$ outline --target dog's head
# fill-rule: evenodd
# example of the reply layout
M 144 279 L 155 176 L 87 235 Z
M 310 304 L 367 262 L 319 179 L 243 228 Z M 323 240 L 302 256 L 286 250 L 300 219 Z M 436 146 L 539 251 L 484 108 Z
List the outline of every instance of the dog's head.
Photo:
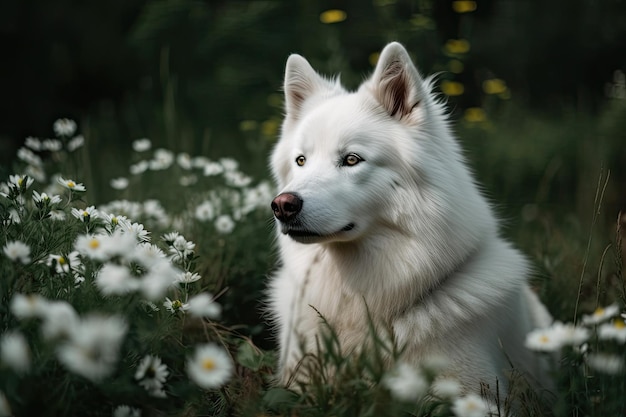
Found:
M 446 222 L 432 217 L 448 215 L 441 207 L 449 202 L 438 185 L 443 181 L 454 187 L 457 175 L 468 176 L 462 163 L 459 172 L 445 168 L 447 158 L 460 159 L 460 154 L 450 134 L 442 106 L 432 97 L 430 83 L 421 77 L 404 48 L 399 43 L 392 43 L 383 48 L 373 75 L 355 92 L 348 92 L 335 80 L 329 80 L 317 74 L 306 60 L 298 55 L 291 55 L 287 62 L 284 86 L 286 111 L 280 139 L 274 150 L 271 161 L 273 173 L 280 191 L 271 204 L 281 232 L 302 243 L 312 243 L 357 240 L 377 225 L 376 231 L 416 232 L 415 219 L 428 229 L 430 221 Z

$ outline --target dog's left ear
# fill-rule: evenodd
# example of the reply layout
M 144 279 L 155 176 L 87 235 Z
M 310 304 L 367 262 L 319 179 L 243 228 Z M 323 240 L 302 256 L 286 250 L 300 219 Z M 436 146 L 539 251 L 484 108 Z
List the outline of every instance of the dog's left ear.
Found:
M 395 41 L 385 47 L 381 53 L 373 75 L 370 81 L 375 96 L 390 116 L 400 119 L 412 113 L 424 97 L 423 86 L 423 81 L 407 52 L 403 46 Z

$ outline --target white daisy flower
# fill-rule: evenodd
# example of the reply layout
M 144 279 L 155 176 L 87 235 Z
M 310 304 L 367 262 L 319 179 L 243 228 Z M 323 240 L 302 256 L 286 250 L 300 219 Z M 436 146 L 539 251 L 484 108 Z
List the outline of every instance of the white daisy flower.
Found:
M 192 174 L 193 175 L 181 176 L 179 179 L 179 184 L 184 187 L 188 187 L 196 183 L 198 179 L 197 176 Z
M 42 167 L 43 163 L 42 158 L 37 155 L 29 149 L 24 147 L 20 147 L 17 152 L 17 157 L 28 164 L 37 167 Z
M 146 355 L 139 364 L 135 373 L 135 378 L 144 389 L 152 396 L 162 398 L 166 397 L 163 386 L 169 373 L 165 364 L 164 365 L 159 357 L 150 355 Z
M 98 382 L 112 374 L 115 370 L 119 355 L 119 350 L 127 331 L 127 324 L 122 318 L 114 316 L 107 317 L 94 315 L 82 318 L 70 334 L 69 339 L 59 345 L 57 351 L 57 356 L 59 360 L 67 369 L 92 381 Z
M 624 359 L 620 356 L 614 354 L 600 353 L 591 353 L 587 355 L 586 360 L 587 365 L 592 369 L 602 373 L 612 375 L 616 375 L 622 373 L 625 367 Z
M 238 188 L 246 187 L 252 182 L 252 178 L 238 171 L 227 171 L 223 174 L 227 185 Z
M 598 308 L 590 315 L 583 315 L 582 320 L 584 324 L 589 325 L 593 325 L 598 324 L 618 315 L 619 313 L 619 304 L 613 304 L 603 308 L 602 307 Z
M 58 137 L 65 136 L 69 137 L 73 135 L 76 131 L 77 126 L 75 121 L 70 119 L 64 118 L 63 119 L 59 119 L 54 122 L 53 126 L 53 130 Z
M 185 170 L 189 170 L 193 168 L 192 161 L 190 155 L 187 153 L 179 153 L 176 158 L 177 163 L 181 168 Z
M 139 289 L 145 298 L 149 300 L 155 300 L 163 297 L 168 288 L 175 284 L 180 271 L 176 268 L 167 260 L 162 260 L 155 263 L 149 267 L 147 272 L 141 277 Z
M 178 275 L 177 280 L 178 283 L 187 284 L 189 284 L 197 281 L 201 279 L 201 276 L 197 273 L 193 273 L 188 271 L 184 271 Z
M 192 158 L 192 164 L 193 168 L 203 169 L 206 164 L 210 162 L 209 158 L 208 158 L 204 156 L 197 156 Z
M 42 151 L 41 142 L 38 138 L 32 137 L 27 137 L 25 140 L 25 146 L 35 151 Z
M 402 401 L 409 401 L 413 402 L 419 400 L 425 395 L 429 385 L 427 380 L 419 370 L 406 363 L 399 363 L 383 377 L 383 383 L 389 390 L 394 397 Z
M 99 213 L 95 206 L 90 206 L 84 209 L 71 208 L 71 213 L 74 217 L 84 222 L 88 222 L 95 219 L 100 218 Z
M 213 176 L 221 174 L 224 172 L 224 167 L 220 164 L 216 162 L 207 162 L 204 166 L 203 168 L 203 172 L 204 176 Z
M 43 336 L 48 340 L 67 337 L 72 332 L 79 321 L 79 317 L 73 307 L 68 303 L 64 301 L 49 301 L 45 312 L 42 317 L 43 321 L 41 328 Z
M 23 191 L 27 189 L 31 186 L 35 179 L 25 175 L 10 175 L 8 184 L 9 188 L 14 189 L 19 191 Z
M 78 149 L 84 145 L 85 141 L 84 137 L 82 135 L 78 135 L 73 138 L 67 143 L 66 147 L 69 152 L 73 152 Z
M 81 192 L 86 191 L 86 190 L 85 186 L 81 183 L 77 183 L 74 181 L 70 179 L 65 179 L 61 177 L 59 177 L 57 181 L 61 185 L 65 188 L 70 190 L 73 191 Z
M 84 235 L 79 235 L 74 243 L 74 247 L 81 255 L 94 260 L 105 261 L 110 259 L 110 255 L 108 249 L 107 244 L 110 239 L 107 235 L 95 235 L 88 234 Z
M 100 214 L 102 219 L 104 219 L 107 225 L 106 228 L 109 232 L 111 232 L 119 227 L 123 229 L 129 229 L 131 224 L 131 223 L 126 216 L 113 214 L 105 213 L 100 210 Z
M 139 281 L 132 275 L 130 270 L 125 266 L 109 263 L 107 263 L 99 270 L 95 278 L 95 283 L 102 294 L 106 296 L 113 295 L 122 295 L 127 294 L 136 290 L 139 288 Z
M 133 175 L 138 175 L 144 173 L 149 167 L 149 162 L 147 161 L 143 160 L 129 166 L 129 172 Z
M 129 260 L 134 259 L 135 251 L 138 245 L 136 237 L 134 233 L 130 233 L 122 229 L 117 229 L 106 239 L 106 248 L 107 252 L 111 258 L 118 256 L 124 259 Z M 120 225 L 125 225 L 126 223 L 119 222 Z M 126 230 L 130 230 L 130 228 Z
M 11 241 L 7 242 L 3 249 L 4 254 L 12 261 L 18 261 L 24 264 L 28 264 L 31 260 L 30 256 L 31 254 L 31 250 L 29 246 L 21 241 L 17 240 L 18 241 Z
M 211 201 L 207 200 L 198 205 L 195 210 L 195 217 L 197 220 L 204 221 L 212 220 L 215 215 L 215 210 Z
M 49 196 L 47 193 L 43 192 L 40 195 L 37 191 L 33 190 L 33 194 L 32 198 L 37 207 L 41 208 L 44 207 L 50 207 L 57 204 L 61 203 L 62 199 L 59 195 L 53 195 Z
M 489 408 L 485 401 L 480 396 L 473 394 L 469 394 L 463 397 L 455 399 L 451 409 L 455 416 L 460 417 L 485 417 L 489 411 Z
M 152 170 L 163 170 L 167 169 L 171 166 L 174 161 L 174 155 L 171 151 L 164 149 L 160 148 L 155 150 L 153 157 L 153 159 L 149 161 L 149 168 Z
M 626 343 L 626 324 L 622 318 L 615 318 L 612 323 L 607 323 L 601 324 L 598 328 L 598 335 L 599 339 L 604 340 L 614 340 L 622 344 Z
M 46 299 L 35 293 L 26 295 L 18 293 L 13 295 L 10 304 L 10 309 L 11 313 L 21 320 L 25 319 L 41 317 L 45 314 L 49 304 Z
M 433 394 L 439 398 L 444 399 L 452 399 L 461 395 L 462 389 L 460 382 L 456 379 L 447 377 L 437 378 L 433 383 L 431 387 Z
M 214 225 L 218 233 L 223 234 L 228 234 L 232 232 L 235 226 L 235 223 L 229 215 L 221 215 L 216 218 Z
M 172 262 L 180 262 L 185 259 L 193 255 L 195 247 L 195 243 L 186 240 L 183 236 L 179 235 L 175 239 L 172 243 L 169 249 L 171 256 Z
M 123 190 L 127 188 L 129 184 L 129 180 L 127 178 L 123 177 L 120 177 L 112 179 L 111 178 L 110 185 L 113 189 L 119 190 Z
M 573 346 L 580 346 L 589 339 L 590 333 L 589 329 L 569 323 L 568 324 L 564 324 L 560 322 L 555 322 L 551 327 L 554 332 L 559 335 L 561 342 L 562 346 L 568 345 Z
M 9 367 L 19 374 L 26 374 L 30 369 L 31 362 L 30 355 L 30 349 L 25 337 L 20 333 L 16 331 L 10 331 L 3 334 L 0 340 L 0 360 L 4 365 Z
M 162 236 L 161 239 L 169 245 L 172 245 L 173 243 L 180 235 L 179 233 L 174 231 L 174 232 L 167 233 Z
M 44 139 L 42 143 L 42 148 L 47 151 L 53 152 L 57 152 L 61 150 L 63 146 L 62 142 L 56 139 Z
M 221 387 L 231 378 L 234 367 L 231 357 L 221 348 L 214 344 L 204 344 L 206 345 L 197 346 L 192 357 L 188 357 L 186 367 L 187 373 L 191 380 L 204 389 L 215 389 Z
M 134 141 L 133 140 L 132 146 L 134 151 L 137 152 L 144 152 L 150 150 L 152 146 L 152 143 L 150 139 L 146 138 L 142 138 Z
M 130 258 L 130 260 L 137 262 L 145 268 L 150 268 L 150 266 L 158 262 L 166 260 L 166 256 L 164 252 L 156 245 L 145 242 L 137 244 Z
M 219 161 L 225 171 L 235 171 L 238 169 L 239 165 L 238 161 L 232 158 L 221 158 Z
M 204 317 L 212 319 L 218 319 L 221 314 L 221 306 L 215 302 L 212 295 L 208 293 L 200 293 L 190 298 L 188 302 L 188 311 L 193 315 L 199 317 Z
M 562 333 L 554 330 L 551 326 L 550 328 L 540 329 L 535 329 L 526 335 L 525 346 L 529 349 L 536 351 L 547 352 L 551 352 L 559 350 L 563 345 Z
M 131 223 L 129 227 L 122 226 L 124 231 L 133 236 L 134 236 L 137 242 L 149 242 L 150 240 L 149 231 L 145 229 L 143 224 L 138 223 L 134 222 L 135 223 Z
M 170 300 L 167 296 L 163 305 L 164 307 L 173 314 L 179 311 L 183 312 L 189 308 L 189 305 L 184 303 L 180 300 Z
M 50 215 L 50 219 L 54 221 L 65 221 L 66 219 L 66 214 L 64 211 L 60 210 L 51 210 L 49 214 Z
M 45 264 L 54 268 L 56 273 L 60 274 L 67 273 L 71 271 L 82 272 L 83 266 L 79 258 L 79 254 L 77 251 L 73 251 L 65 255 L 61 255 L 49 254 Z
M 141 415 L 141 410 L 134 408 L 131 407 L 127 405 L 120 405 L 113 410 L 112 417 L 140 417 Z

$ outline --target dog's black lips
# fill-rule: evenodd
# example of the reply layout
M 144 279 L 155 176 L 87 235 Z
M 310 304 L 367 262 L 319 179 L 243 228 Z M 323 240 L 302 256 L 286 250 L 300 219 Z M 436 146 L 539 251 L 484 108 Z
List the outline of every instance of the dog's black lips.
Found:
M 287 228 L 283 230 L 283 234 L 287 234 L 291 237 L 301 238 L 314 237 L 320 237 L 325 236 L 319 233 L 310 230 L 297 228 Z M 326 235 L 327 236 L 332 236 L 342 232 L 346 232 L 351 230 L 355 227 L 355 223 L 350 223 L 343 228 L 339 231 Z

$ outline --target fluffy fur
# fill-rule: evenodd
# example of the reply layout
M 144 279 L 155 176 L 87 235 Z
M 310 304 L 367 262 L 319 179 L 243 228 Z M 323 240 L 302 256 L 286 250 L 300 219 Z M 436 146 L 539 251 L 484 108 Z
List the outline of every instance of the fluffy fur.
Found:
M 317 74 L 303 56 L 291 55 L 287 61 L 284 86 L 286 111 L 280 139 L 273 152 L 270 163 L 280 192 L 272 204 L 276 217 L 281 264 L 270 282 L 270 309 L 277 328 L 280 351 L 279 378 L 283 383 L 308 377 L 299 363 L 305 353 L 315 353 L 316 340 L 322 331 L 320 315 L 332 326 L 346 355 L 368 344 L 368 317 L 381 328 L 391 329 L 398 346 L 404 347 L 403 360 L 416 364 L 431 354 L 444 355 L 450 362 L 448 374 L 458 377 L 466 389 L 478 391 L 480 381 L 495 386 L 495 381 L 504 382 L 511 362 L 531 377 L 542 378 L 533 354 L 522 345 L 527 331 L 550 324 L 550 316 L 526 284 L 529 266 L 524 256 L 499 236 L 497 222 L 490 207 L 476 185 L 448 125 L 443 105 L 431 93 L 431 81 L 422 79 L 402 45 L 393 42 L 383 49 L 373 75 L 354 92 L 346 91 L 337 80 L 328 80 Z

